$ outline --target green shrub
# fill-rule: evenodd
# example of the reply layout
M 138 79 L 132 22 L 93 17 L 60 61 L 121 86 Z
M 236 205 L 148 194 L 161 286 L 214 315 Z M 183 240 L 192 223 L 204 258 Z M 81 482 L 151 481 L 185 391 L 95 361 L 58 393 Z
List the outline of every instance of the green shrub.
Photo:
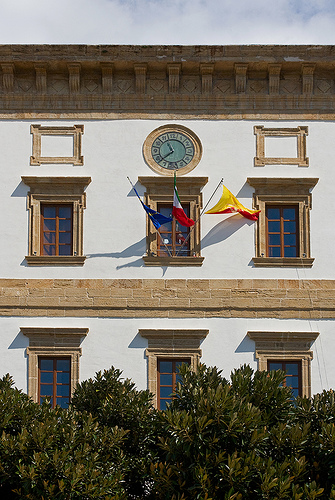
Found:
M 94 379 L 90 379 L 78 385 L 70 406 L 78 412 L 87 412 L 93 415 L 100 424 L 111 429 L 117 426 L 127 432 L 122 442 L 122 449 L 124 456 L 124 472 L 126 489 L 130 498 L 142 498 L 147 490 L 150 479 L 150 465 L 156 455 L 156 412 L 152 405 L 152 395 L 147 391 L 139 391 L 131 380 L 121 378 L 122 371 L 112 368 L 96 374 Z

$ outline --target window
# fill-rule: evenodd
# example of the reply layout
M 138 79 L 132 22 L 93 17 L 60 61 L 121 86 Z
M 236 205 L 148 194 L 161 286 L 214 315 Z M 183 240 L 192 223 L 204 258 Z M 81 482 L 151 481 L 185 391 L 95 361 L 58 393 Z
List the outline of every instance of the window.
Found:
M 41 255 L 72 255 L 72 242 L 73 232 L 72 209 L 71 205 L 61 205 L 41 205 Z
M 175 221 L 160 228 L 160 236 L 147 216 L 146 227 L 147 252 L 143 259 L 146 266 L 201 266 L 204 258 L 201 257 L 200 232 L 200 222 L 198 221 L 195 226 L 188 228 L 181 226 Z M 146 187 L 146 191 L 144 195 L 146 205 L 155 210 L 161 211 L 165 215 L 170 215 L 172 211 L 173 201 L 173 188 L 174 182 L 172 177 L 139 177 L 139 182 Z M 208 177 L 178 177 L 177 182 L 178 192 L 184 209 L 188 216 L 194 220 L 198 220 L 202 206 L 202 198 L 201 189 L 208 181 Z M 188 242 L 183 244 L 189 235 Z M 171 252 L 170 256 L 167 248 Z
M 158 359 L 157 376 L 157 408 L 162 410 L 166 409 L 166 405 L 172 401 L 173 395 L 176 389 L 177 384 L 180 380 L 179 368 L 183 363 L 190 364 L 190 360 L 186 358 L 184 359 Z
M 268 365 L 267 367 L 268 371 L 277 370 L 281 370 L 286 372 L 285 379 L 282 386 L 291 387 L 294 398 L 302 395 L 302 386 L 301 361 L 283 361 L 279 360 L 273 361 L 268 360 Z
M 146 355 L 148 359 L 148 390 L 155 396 L 153 403 L 156 408 L 165 408 L 166 402 L 170 400 L 177 381 L 178 366 L 183 362 L 188 362 L 193 370 L 196 370 L 202 353 L 200 346 L 201 341 L 208 335 L 208 330 L 176 330 L 154 329 L 139 329 L 140 335 L 148 340 L 148 346 L 146 350 Z
M 319 332 L 286 332 L 250 331 L 246 334 L 255 342 L 255 352 L 259 370 L 275 370 L 280 369 L 286 372 L 285 384 L 293 388 L 293 394 L 309 397 L 311 396 L 311 361 L 313 358 L 313 352 L 310 345 L 317 339 Z
M 29 346 L 27 347 L 28 363 L 28 394 L 36 403 L 42 401 L 40 400 L 47 396 L 53 397 L 51 403 L 53 407 L 57 404 L 63 407 L 66 407 L 79 381 L 79 361 L 82 351 L 80 345 L 88 333 L 88 328 L 65 327 L 61 328 L 45 327 L 20 327 L 21 332 L 29 338 Z
M 298 206 L 270 206 L 266 206 L 266 219 L 267 241 L 267 257 L 298 257 L 299 242 L 298 237 Z
M 57 405 L 67 409 L 70 401 L 71 388 L 70 384 L 71 376 L 71 362 L 70 358 L 61 358 L 53 357 L 49 358 L 45 357 L 39 357 L 39 401 L 41 404 L 46 397 L 50 398 L 50 403 L 53 409 Z
M 256 254 L 253 261 L 255 267 L 312 267 L 314 259 L 310 255 L 310 212 L 312 201 L 311 189 L 318 183 L 318 178 L 248 178 L 247 182 L 255 188 L 254 199 L 254 208 L 261 210 L 256 226 L 255 250 Z
M 190 227 L 181 226 L 174 218 L 171 223 L 161 226 L 157 234 L 157 257 L 168 256 L 190 256 L 190 240 L 189 242 L 190 231 Z M 157 210 L 164 215 L 168 217 L 172 217 L 172 208 L 171 204 L 167 204 L 157 203 Z M 187 216 L 189 217 L 190 211 L 189 204 L 184 204 L 183 208 Z
M 86 195 L 84 191 L 91 181 L 91 177 L 43 177 L 23 176 L 22 181 L 30 187 L 27 199 L 29 214 L 29 249 L 26 260 L 29 265 L 84 265 L 85 259 L 83 252 L 83 212 L 86 207 Z

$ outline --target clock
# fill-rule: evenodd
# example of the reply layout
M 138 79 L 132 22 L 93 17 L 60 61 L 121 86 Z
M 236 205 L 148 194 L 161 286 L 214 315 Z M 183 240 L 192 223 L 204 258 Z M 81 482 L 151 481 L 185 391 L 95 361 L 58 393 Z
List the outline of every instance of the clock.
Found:
M 174 171 L 178 170 L 178 174 L 182 175 L 189 172 L 199 163 L 202 153 L 201 143 L 198 137 L 189 129 L 180 125 L 164 125 L 154 130 L 147 138 L 144 143 L 143 150 L 144 157 L 148 165 L 157 172 L 164 175 L 173 175 Z

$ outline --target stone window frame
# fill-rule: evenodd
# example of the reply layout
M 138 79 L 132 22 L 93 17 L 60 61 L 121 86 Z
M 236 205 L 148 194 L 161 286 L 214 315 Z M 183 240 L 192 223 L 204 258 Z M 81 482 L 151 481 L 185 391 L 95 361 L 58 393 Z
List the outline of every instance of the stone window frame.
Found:
M 31 188 L 27 195 L 27 209 L 29 212 L 29 231 L 28 254 L 25 258 L 28 265 L 83 265 L 86 258 L 83 254 L 83 211 L 86 207 L 86 194 L 84 191 L 91 181 L 91 177 L 49 177 L 21 176 L 21 180 Z M 48 204 L 71 204 L 73 207 L 73 255 L 67 256 L 52 256 L 40 255 L 41 221 L 41 204 Z
M 194 230 L 191 226 L 190 244 L 191 256 L 157 256 L 157 233 L 155 228 L 151 221 L 146 216 L 146 254 L 143 259 L 146 266 L 201 266 L 204 259 L 201 255 L 201 235 L 199 219 L 202 206 L 202 197 L 201 188 L 206 185 L 208 181 L 208 177 L 189 177 L 183 178 L 177 177 L 177 181 L 178 193 L 182 203 L 189 203 L 190 207 L 190 217 L 197 222 Z M 147 176 L 143 177 L 138 177 L 138 181 L 147 188 L 144 194 L 145 204 L 156 211 L 158 203 L 171 203 L 171 209 L 173 204 L 173 193 L 174 185 L 173 178 L 169 177 L 156 177 Z
M 314 260 L 310 254 L 310 211 L 312 207 L 312 196 L 310 190 L 315 187 L 319 179 L 317 178 L 260 178 L 250 177 L 246 180 L 255 190 L 253 197 L 253 208 L 261 211 L 256 225 L 255 242 L 255 256 L 252 260 L 255 267 L 312 267 Z M 266 207 L 271 205 L 295 205 L 298 207 L 299 221 L 299 257 L 266 257 Z
M 89 328 L 69 327 L 21 327 L 20 331 L 29 338 L 29 345 L 26 349 L 28 360 L 28 395 L 32 398 L 34 402 L 38 403 L 38 361 L 40 357 L 70 357 L 71 361 L 71 397 L 79 381 L 79 360 L 82 353 L 82 349 L 80 345 L 89 332 Z
M 31 124 L 30 131 L 33 136 L 32 145 L 32 154 L 30 158 L 30 165 L 37 166 L 44 164 L 72 164 L 76 166 L 82 166 L 84 163 L 84 159 L 81 153 L 82 151 L 82 136 L 84 133 L 84 125 L 62 126 L 43 126 L 39 124 Z M 68 157 L 64 156 L 41 156 L 42 142 L 42 136 L 73 136 L 73 156 Z
M 254 158 L 254 163 L 255 167 L 262 167 L 266 165 L 297 165 L 300 167 L 309 167 L 309 158 L 307 157 L 306 138 L 308 134 L 308 126 L 299 126 L 295 128 L 266 128 L 263 126 L 254 126 L 254 133 L 256 136 L 256 155 Z M 291 157 L 265 157 L 265 137 L 297 137 L 297 157 L 289 158 Z
M 154 407 L 157 408 L 157 363 L 159 359 L 172 359 L 189 358 L 192 370 L 196 371 L 202 355 L 202 351 L 200 348 L 201 341 L 207 337 L 209 330 L 203 329 L 140 329 L 139 334 L 144 338 L 148 340 L 148 346 L 145 351 L 148 361 L 148 369 L 147 373 L 148 379 L 148 389 L 154 396 Z
M 258 361 L 258 370 L 267 371 L 267 361 L 285 360 L 288 361 L 301 361 L 302 375 L 302 396 L 311 397 L 311 361 L 313 358 L 313 352 L 310 345 L 319 337 L 319 332 L 293 332 L 287 331 L 283 332 L 265 331 L 248 331 L 247 336 L 255 342 L 255 354 Z

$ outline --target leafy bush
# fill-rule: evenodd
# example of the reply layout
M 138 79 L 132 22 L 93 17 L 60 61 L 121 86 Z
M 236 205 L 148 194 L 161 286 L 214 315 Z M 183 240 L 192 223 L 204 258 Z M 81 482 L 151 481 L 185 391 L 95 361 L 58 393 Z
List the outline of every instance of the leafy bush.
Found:
M 182 383 L 178 385 L 175 397 L 166 411 L 153 410 L 151 395 L 146 391 L 137 391 L 130 379 L 122 380 L 120 371 L 112 368 L 79 385 L 68 410 L 57 408 L 53 411 L 46 402 L 41 406 L 32 402 L 28 396 L 14 388 L 10 376 L 5 376 L 0 383 L 0 498 L 11 500 L 22 498 L 68 500 L 76 499 L 157 500 L 335 500 L 335 398 L 332 390 L 310 398 L 293 399 L 290 389 L 281 386 L 285 375 L 281 372 L 254 372 L 248 365 L 232 372 L 230 382 L 222 376 L 219 370 L 201 365 L 195 374 L 186 366 L 181 367 Z
M 138 391 L 131 380 L 121 378 L 122 371 L 112 368 L 96 374 L 94 379 L 90 379 L 77 386 L 71 405 L 73 409 L 79 412 L 85 411 L 93 415 L 99 424 L 112 429 L 116 426 L 125 430 L 127 433 L 122 442 L 122 449 L 124 456 L 123 470 L 126 488 L 130 498 L 142 498 L 148 489 L 150 481 L 150 465 L 156 455 L 156 412 L 152 405 L 152 395 L 147 391 Z
M 99 498 L 121 500 L 126 498 L 122 471 L 124 458 L 121 447 L 126 432 L 118 428 L 108 429 L 102 427 L 88 414 L 80 414 L 72 410 L 65 410 L 57 407 L 53 411 L 47 403 L 40 406 L 34 403 L 23 393 L 12 387 L 13 381 L 7 376 L 0 380 L 0 425 L 1 429 L 0 450 L 0 497 L 7 500 L 23 498 L 30 499 L 94 499 Z

